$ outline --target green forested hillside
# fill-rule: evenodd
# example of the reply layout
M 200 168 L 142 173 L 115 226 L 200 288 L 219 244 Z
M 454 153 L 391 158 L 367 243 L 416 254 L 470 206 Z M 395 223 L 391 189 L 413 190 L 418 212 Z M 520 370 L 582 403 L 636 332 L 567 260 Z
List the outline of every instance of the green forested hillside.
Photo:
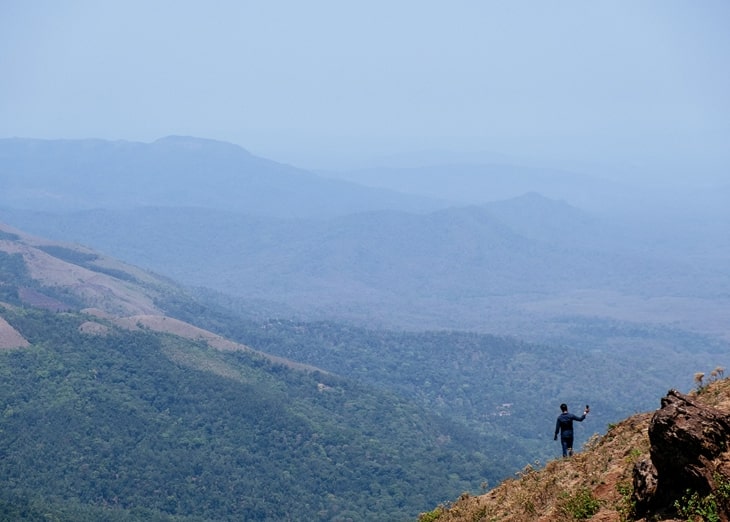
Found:
M 415 401 L 438 414 L 465 422 L 484 437 L 485 445 L 506 460 L 512 470 L 520 469 L 526 463 L 553 457 L 556 451 L 551 442 L 556 412 L 561 402 L 568 402 L 578 409 L 587 401 L 593 405 L 594 413 L 589 424 L 578 427 L 580 440 L 584 441 L 593 433 L 603 431 L 608 424 L 636 411 L 653 408 L 656 393 L 664 391 L 665 385 L 661 375 L 653 374 L 659 368 L 668 368 L 683 358 L 678 354 L 667 354 L 668 362 L 656 361 L 654 370 L 648 371 L 645 355 L 626 352 L 593 352 L 565 346 L 549 346 L 522 342 L 516 339 L 464 332 L 413 332 L 374 330 L 333 322 L 308 323 L 284 321 L 271 321 L 257 324 L 232 323 L 239 330 L 227 332 L 230 336 L 264 351 L 310 364 L 374 385 Z
M 29 340 L 29 347 L 0 351 L 0 520 L 112 520 L 407 520 L 440 502 L 505 478 L 528 463 L 554 457 L 560 449 L 551 441 L 557 405 L 565 401 L 576 409 L 588 401 L 595 413 L 577 431 L 577 443 L 636 410 L 653 408 L 655 397 L 698 370 L 723 364 L 723 346 L 708 344 L 703 336 L 665 330 L 643 331 L 635 325 L 588 322 L 578 334 L 585 344 L 572 347 L 531 344 L 511 338 L 456 331 L 405 332 L 365 328 L 339 322 L 309 322 L 265 319 L 266 310 L 245 308 L 237 299 L 203 290 L 191 292 L 165 279 L 80 247 L 49 242 L 10 230 L 0 230 L 0 315 L 9 338 Z M 264 352 L 322 369 L 307 372 L 277 365 L 270 357 L 244 350 L 222 352 L 211 349 L 196 333 L 181 337 L 153 332 L 142 318 L 176 318 Z M 672 348 L 681 340 L 684 352 Z
M 671 329 L 607 321 L 575 321 L 580 330 L 575 333 L 585 341 L 580 345 L 549 345 L 524 342 L 516 338 L 459 331 L 433 331 L 417 332 L 371 329 L 340 322 L 309 322 L 285 320 L 247 320 L 234 315 L 235 303 L 222 301 L 227 308 L 216 306 L 220 296 L 205 293 L 206 306 L 168 299 L 160 303 L 170 314 L 266 352 L 316 366 L 395 393 L 449 419 L 457 419 L 481 435 L 483 447 L 490 457 L 501 459 L 510 473 L 530 462 L 552 458 L 559 453 L 551 438 L 559 403 L 566 402 L 577 410 L 588 401 L 592 406 L 591 421 L 577 427 L 579 445 L 594 433 L 604 431 L 608 425 L 636 412 L 654 408 L 657 396 L 671 387 L 690 388 L 695 370 L 726 364 L 726 346 L 704 336 Z M 613 341 L 605 348 L 605 339 Z
M 328 374 L 292 371 L 246 352 L 221 353 L 179 338 L 144 331 L 130 332 L 110 328 L 108 335 L 90 335 L 79 332 L 85 316 L 3 308 L 1 315 L 32 343 L 29 348 L 0 352 L 0 519 L 44 520 L 47 512 L 56 520 L 402 520 L 413 519 L 420 510 L 500 477 L 505 471 L 478 446 L 478 439 L 462 428 L 433 416 L 393 395 Z

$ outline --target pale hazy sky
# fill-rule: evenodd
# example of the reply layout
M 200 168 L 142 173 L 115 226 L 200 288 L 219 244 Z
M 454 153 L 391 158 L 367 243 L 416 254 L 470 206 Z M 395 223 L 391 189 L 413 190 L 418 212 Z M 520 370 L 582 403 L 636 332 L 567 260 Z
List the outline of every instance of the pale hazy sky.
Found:
M 364 158 L 434 149 L 465 155 L 481 152 L 536 159 L 623 163 L 662 169 L 730 176 L 730 2 L 726 0 L 487 1 L 377 0 L 236 1 L 74 0 L 0 0 L 0 137 L 97 138 L 149 141 L 174 133 L 232 141 L 260 155 L 305 166 L 318 167 L 359 163 Z

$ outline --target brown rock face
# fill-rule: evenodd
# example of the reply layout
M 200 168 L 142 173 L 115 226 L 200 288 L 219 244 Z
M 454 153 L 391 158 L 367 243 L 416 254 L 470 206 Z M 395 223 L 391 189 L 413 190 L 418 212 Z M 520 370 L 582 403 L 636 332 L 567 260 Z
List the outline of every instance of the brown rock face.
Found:
M 670 390 L 661 402 L 661 408 L 654 414 L 649 427 L 650 450 L 651 460 L 637 463 L 634 469 L 634 497 L 637 515 L 642 516 L 653 513 L 671 511 L 675 500 L 680 499 L 690 490 L 704 496 L 716 490 L 718 481 L 730 481 L 727 462 L 720 458 L 727 450 L 730 442 L 730 416 L 716 409 L 702 405 L 675 390 Z M 726 502 L 719 502 L 720 518 L 724 521 L 730 520 Z
M 636 463 L 633 470 L 633 498 L 637 512 L 646 513 L 651 506 L 656 495 L 657 487 L 657 471 L 650 459 L 645 459 Z

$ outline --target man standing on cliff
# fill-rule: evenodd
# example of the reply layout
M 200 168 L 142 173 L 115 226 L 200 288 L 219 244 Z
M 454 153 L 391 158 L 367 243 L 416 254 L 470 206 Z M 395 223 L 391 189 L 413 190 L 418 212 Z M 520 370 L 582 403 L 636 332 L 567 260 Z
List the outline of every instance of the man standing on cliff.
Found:
M 568 406 L 564 403 L 560 405 L 561 413 L 557 418 L 554 437 L 556 441 L 559 432 L 561 436 L 562 453 L 563 457 L 568 457 L 573 455 L 573 441 L 574 437 L 573 432 L 573 421 L 583 422 L 590 410 L 588 404 L 582 416 L 578 416 L 568 412 Z

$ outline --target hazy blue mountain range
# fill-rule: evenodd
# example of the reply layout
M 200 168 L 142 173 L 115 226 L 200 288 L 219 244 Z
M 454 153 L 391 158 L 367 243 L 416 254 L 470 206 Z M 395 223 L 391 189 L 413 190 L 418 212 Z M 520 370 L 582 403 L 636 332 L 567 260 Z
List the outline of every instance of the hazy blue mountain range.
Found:
M 646 259 L 632 259 L 630 249 L 620 244 L 618 232 L 565 205 L 535 195 L 493 206 L 453 208 L 426 214 L 413 214 L 397 211 L 361 213 L 321 220 L 274 220 L 200 208 L 142 208 L 131 210 L 95 210 L 57 215 L 3 210 L 3 215 L 43 234 L 86 243 L 120 257 L 156 270 L 165 267 L 165 272 L 192 284 L 235 290 L 238 295 L 261 292 L 304 291 L 340 278 L 342 292 L 348 290 L 347 285 L 414 294 L 434 292 L 449 298 L 472 293 L 477 295 L 554 292 L 577 286 L 637 285 L 637 278 L 643 278 L 642 287 L 650 287 L 653 267 L 646 265 Z M 617 275 L 616 258 L 628 265 Z M 221 286 L 222 278 L 232 281 Z
M 445 164 L 405 168 L 381 167 L 358 171 L 316 173 L 256 156 L 234 144 L 192 137 L 169 136 L 151 143 L 95 140 L 40 140 L 17 138 L 0 140 L 0 176 L 4 189 L 0 196 L 0 206 L 41 210 L 75 210 L 104 207 L 124 208 L 130 206 L 197 206 L 279 217 L 323 216 L 386 209 L 420 212 L 453 206 L 479 204 L 516 197 L 528 192 L 535 192 L 589 211 L 607 213 L 615 219 L 621 212 L 650 219 L 653 212 L 666 219 L 667 210 L 730 219 L 730 211 L 724 203 L 730 195 L 730 185 L 718 186 L 692 185 L 682 186 L 616 182 L 583 172 L 577 173 L 509 164 Z
M 695 180 L 689 172 L 684 183 L 649 181 L 638 175 L 617 181 L 601 168 L 601 174 L 594 174 L 587 165 L 575 172 L 507 163 L 461 163 L 453 159 L 451 162 L 397 167 L 384 166 L 350 171 L 321 171 L 322 175 L 334 179 L 345 180 L 365 186 L 391 190 L 431 198 L 446 199 L 455 205 L 478 204 L 517 197 L 527 192 L 537 192 L 552 199 L 563 200 L 576 207 L 616 219 L 622 218 L 648 220 L 697 217 L 730 220 L 730 210 L 725 203 L 730 195 L 730 184 Z
M 424 214 L 384 211 L 313 220 L 278 220 L 200 208 L 142 208 L 126 210 L 92 210 L 58 215 L 0 209 L 0 218 L 42 235 L 82 243 L 194 286 L 202 286 L 251 300 L 277 302 L 305 317 L 337 317 L 411 329 L 462 328 L 533 336 L 536 317 L 555 314 L 566 316 L 610 316 L 614 312 L 631 312 L 623 306 L 645 305 L 658 296 L 687 300 L 687 306 L 718 309 L 711 301 L 727 302 L 728 275 L 720 258 L 687 260 L 680 245 L 652 244 L 636 231 L 608 224 L 570 206 L 534 194 L 512 200 L 483 206 L 446 209 Z M 663 320 L 651 309 L 646 316 L 628 313 L 629 320 Z M 612 311 L 601 304 L 604 298 L 618 300 L 620 309 Z M 706 321 L 716 321 L 709 312 Z
M 532 192 L 511 199 L 465 206 L 328 180 L 311 173 L 252 156 L 238 146 L 205 140 L 171 137 L 150 144 L 92 141 L 3 140 L 0 144 L 0 174 L 9 189 L 0 193 L 0 218 L 30 232 L 87 245 L 194 286 L 204 286 L 285 316 L 322 319 L 333 318 L 408 329 L 451 328 L 507 333 L 539 341 L 584 343 L 583 333 L 574 334 L 574 325 L 588 319 L 657 325 L 728 340 L 723 312 L 729 301 L 730 220 L 726 220 L 727 206 L 720 206 L 724 188 L 706 189 L 703 212 L 691 213 L 687 208 L 703 206 L 690 190 L 673 216 L 655 211 L 648 199 L 644 214 L 613 215 L 582 210 L 571 204 Z M 542 174 L 513 168 L 497 179 L 493 166 L 484 183 L 508 183 L 512 175 L 520 189 L 550 188 Z M 554 186 L 595 194 L 596 181 L 565 174 Z M 449 195 L 448 174 L 439 169 L 429 186 Z M 421 185 L 409 177 L 395 182 L 417 193 Z M 462 175 L 478 181 L 478 169 Z M 488 197 L 487 191 L 474 190 L 474 198 Z
M 576 206 L 593 210 L 611 208 L 622 198 L 629 198 L 637 188 L 599 178 L 551 169 L 542 169 L 509 164 L 464 164 L 454 162 L 414 167 L 378 167 L 351 171 L 321 172 L 335 179 L 346 180 L 368 186 L 379 187 L 432 198 L 444 198 L 459 204 L 478 204 L 490 201 L 509 199 L 533 191 L 555 199 L 563 199 Z
M 434 201 L 381 189 L 369 188 L 343 181 L 328 179 L 300 169 L 255 156 L 238 146 L 222 142 L 189 137 L 171 136 L 149 143 L 94 140 L 52 140 L 0 139 L 0 178 L 4 187 L 0 197 L 0 205 L 21 208 L 51 210 L 72 210 L 107 207 L 120 208 L 139 206 L 195 206 L 277 216 L 304 216 L 340 214 L 355 211 L 397 207 L 413 210 L 433 209 L 438 205 Z

